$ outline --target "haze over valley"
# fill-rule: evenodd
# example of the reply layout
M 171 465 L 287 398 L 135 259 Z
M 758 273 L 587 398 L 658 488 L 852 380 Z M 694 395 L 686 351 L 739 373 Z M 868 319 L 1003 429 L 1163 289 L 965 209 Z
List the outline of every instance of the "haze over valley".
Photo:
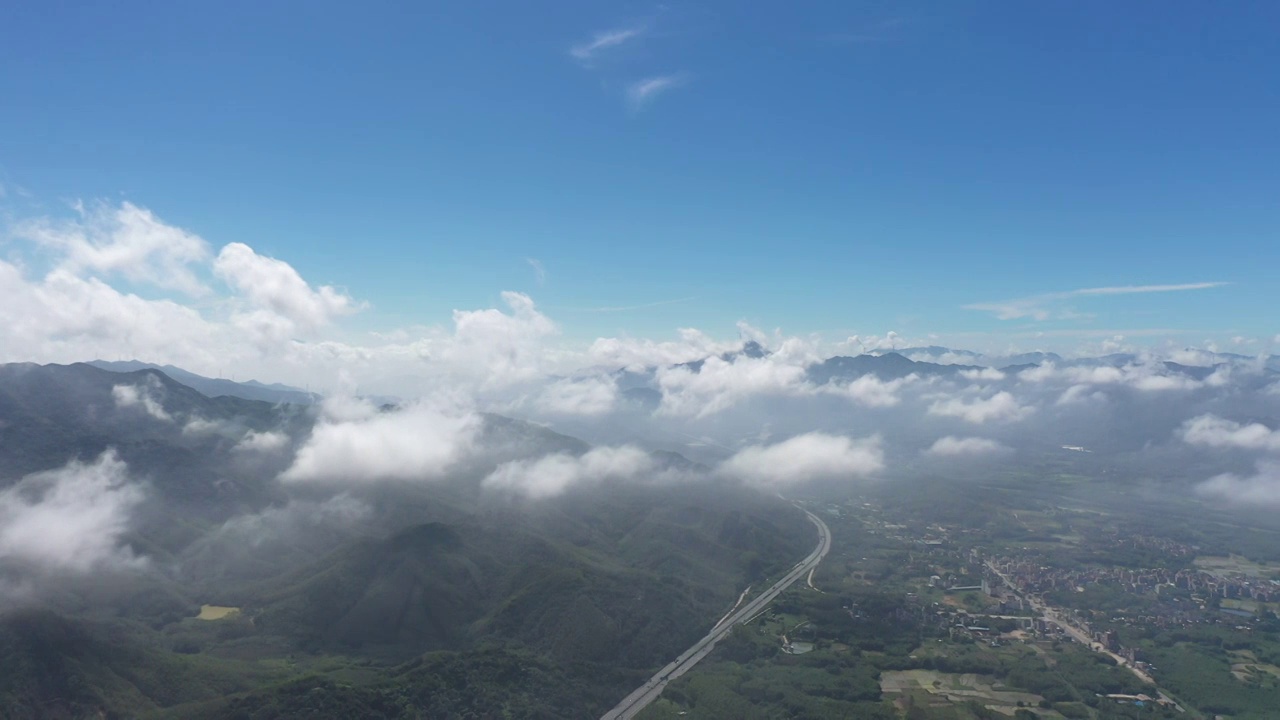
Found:
M 1274 720 L 1280 707 L 1280 223 L 1274 191 L 1280 184 L 1280 5 L 854 2 L 758 3 L 135 3 L 6 7 L 0 33 L 0 720 L 423 720 L 828 720 Z

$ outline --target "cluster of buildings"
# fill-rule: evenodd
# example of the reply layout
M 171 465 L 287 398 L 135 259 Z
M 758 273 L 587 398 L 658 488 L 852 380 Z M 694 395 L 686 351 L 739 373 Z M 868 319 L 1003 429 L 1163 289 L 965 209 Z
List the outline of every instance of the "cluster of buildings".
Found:
M 1197 547 L 1183 543 L 1164 537 L 1136 534 L 1125 534 L 1114 533 L 1102 536 L 1103 543 L 1111 547 L 1147 551 L 1154 551 L 1166 556 L 1178 558 L 1192 558 L 1200 551 Z
M 1232 599 L 1249 599 L 1258 602 L 1280 602 L 1280 582 L 1273 580 L 1252 579 L 1245 577 L 1235 577 L 1223 578 L 1201 571 L 1191 571 L 1187 570 L 1176 573 L 1173 582 L 1174 587 L 1186 589 L 1196 595 L 1209 596 Z
M 1045 566 L 1034 559 L 995 557 L 990 561 L 1020 592 L 1042 594 L 1048 592 L 1079 589 L 1091 584 L 1105 584 L 1114 586 L 1133 594 L 1161 593 L 1164 588 L 1176 588 L 1201 598 L 1245 599 L 1260 602 L 1280 602 L 1280 583 L 1273 580 L 1252 579 L 1245 577 L 1222 578 L 1200 570 L 1189 569 L 1175 570 L 1164 568 L 1137 569 L 1097 567 L 1074 569 L 1063 569 Z

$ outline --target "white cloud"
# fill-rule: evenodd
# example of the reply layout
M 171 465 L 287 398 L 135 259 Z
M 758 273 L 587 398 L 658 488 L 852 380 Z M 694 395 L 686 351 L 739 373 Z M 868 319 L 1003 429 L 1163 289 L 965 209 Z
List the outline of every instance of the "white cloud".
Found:
M 646 106 L 662 94 L 687 83 L 688 79 L 685 74 L 670 74 L 668 75 L 654 76 L 637 81 L 628 86 L 626 94 L 629 105 L 634 109 L 639 110 Z
M 595 448 L 580 456 L 558 453 L 531 460 L 516 460 L 499 465 L 483 482 L 484 486 L 491 489 L 517 492 L 531 498 L 539 499 L 558 495 L 577 485 L 609 479 L 630 479 L 654 469 L 653 459 L 642 450 L 629 446 Z
M 864 476 L 880 471 L 885 466 L 880 437 L 876 436 L 857 440 L 813 431 L 772 445 L 755 445 L 742 449 L 719 466 L 717 472 L 723 475 L 740 479 L 750 484 L 762 486 L 784 486 L 820 479 L 842 479 Z
M 1258 462 L 1255 474 L 1243 477 L 1232 473 L 1228 473 L 1216 476 L 1197 485 L 1195 489 L 1200 496 L 1215 499 L 1242 506 L 1258 508 L 1271 508 L 1280 507 L 1280 463 L 1273 461 Z
M 724 354 L 739 349 L 742 345 L 741 341 L 720 342 L 713 339 L 696 329 L 684 328 L 679 330 L 679 341 L 657 341 L 649 339 L 621 338 L 597 338 L 587 350 L 587 357 L 596 364 L 611 368 L 623 368 L 634 370 L 678 364 Z
M 1206 377 L 1203 384 L 1209 387 L 1223 387 L 1230 383 L 1234 371 L 1232 367 L 1228 365 L 1224 365 L 1214 370 L 1210 375 Z
M 1131 385 L 1138 390 L 1154 392 L 1178 390 L 1189 390 L 1201 387 L 1203 383 L 1185 375 L 1168 374 L 1168 375 L 1151 374 L 1133 378 Z
M 552 382 L 543 388 L 535 403 L 537 409 L 548 414 L 595 416 L 606 414 L 613 410 L 617 401 L 618 391 L 616 384 L 609 378 L 601 377 L 589 377 L 578 379 L 563 379 Z
M 1061 302 L 1073 298 L 1190 291 L 1220 287 L 1228 284 L 1221 282 L 1199 282 L 1195 283 L 1085 288 L 1064 292 L 1048 293 L 1010 300 L 996 302 L 976 303 L 962 306 L 966 309 L 989 312 L 1002 320 L 1029 318 L 1042 321 L 1055 317 L 1071 318 L 1079 315 L 1059 307 Z
M 444 363 L 457 375 L 467 376 L 488 388 L 537 379 L 546 373 L 548 358 L 542 342 L 560 332 L 555 323 L 536 309 L 533 299 L 523 293 L 504 292 L 500 295 L 511 311 L 507 314 L 495 309 L 471 311 L 454 310 L 455 333 L 449 341 L 422 346 L 424 358 Z
M 312 289 L 287 264 L 261 257 L 243 245 L 231 244 L 212 263 L 205 242 L 184 229 L 166 225 L 147 210 L 125 203 L 114 209 L 105 206 L 72 222 L 43 218 L 16 224 L 13 236 L 34 242 L 55 255 L 52 270 L 40 278 L 28 277 L 28 266 L 0 261 L 0 360 L 72 362 L 104 357 L 129 357 L 174 364 L 203 374 L 268 361 L 278 376 L 290 377 L 303 364 L 314 364 L 321 349 L 294 341 L 300 323 L 313 327 L 356 307 L 348 298 L 331 288 Z M 191 294 L 211 293 L 194 271 L 220 270 L 242 295 L 205 300 L 196 308 L 167 297 L 145 298 L 119 290 L 95 274 L 103 274 Z
M 645 27 L 637 26 L 601 32 L 594 35 L 591 40 L 573 46 L 570 50 L 570 55 L 580 61 L 586 63 L 592 60 L 603 51 L 622 45 L 641 36 Z
M 933 415 L 957 417 L 974 424 L 982 424 L 990 421 L 999 422 L 1021 420 L 1036 412 L 1034 407 L 1021 405 L 1013 395 L 1007 391 L 1001 391 L 988 398 L 969 401 L 959 398 L 953 398 L 936 401 L 930 405 L 928 412 Z
M 892 351 L 905 344 L 902 338 L 896 331 L 889 330 L 884 336 L 874 335 L 852 335 L 835 345 L 837 351 L 859 354 L 872 353 L 879 351 Z
M 162 358 L 164 362 L 195 364 L 213 363 L 218 347 L 233 346 L 219 329 L 204 320 L 197 311 L 169 300 L 147 300 L 133 294 L 122 293 L 99 279 L 78 277 L 65 270 L 55 270 L 40 281 L 29 281 L 19 267 L 0 260 L 0 356 L 9 361 L 72 362 L 107 356 Z
M 930 362 L 945 365 L 964 365 L 973 363 L 975 359 L 974 355 L 961 351 L 951 351 L 938 354 L 934 354 L 926 352 L 915 352 L 905 356 L 912 360 L 918 362 Z
M 266 431 L 260 432 L 249 430 L 236 445 L 234 449 L 241 452 L 250 452 L 265 453 L 274 452 L 285 448 L 288 444 L 289 439 L 286 434 L 276 431 Z
M 903 387 L 918 381 L 919 377 L 914 374 L 901 378 L 885 381 L 872 374 L 865 374 L 846 384 L 838 385 L 827 384 L 820 388 L 822 392 L 845 397 L 858 404 L 870 407 L 890 407 L 898 405 L 901 401 L 899 392 Z
M 129 527 L 131 513 L 144 499 L 143 489 L 129 481 L 126 465 L 111 451 L 106 451 L 91 465 L 75 461 L 60 469 L 27 476 L 18 484 L 0 492 L 0 558 L 32 564 L 41 569 L 81 572 L 105 566 L 140 566 L 144 561 L 121 543 Z
M 1102 354 L 1106 354 L 1130 351 L 1130 346 L 1125 343 L 1125 339 L 1123 335 L 1116 335 L 1110 338 L 1107 338 L 1101 341 L 1099 348 Z
M 1060 395 L 1055 404 L 1061 406 L 1077 405 L 1081 404 L 1099 402 L 1105 402 L 1107 398 L 1106 394 L 1100 391 L 1093 390 L 1093 386 L 1086 384 L 1071 385 Z
M 251 247 L 240 243 L 230 243 L 222 248 L 213 264 L 213 272 L 260 311 L 266 311 L 308 332 L 330 324 L 335 318 L 355 312 L 357 304 L 346 294 L 330 286 L 312 288 L 289 263 L 257 254 Z M 257 322 L 272 319 L 263 315 L 251 316 Z
M 151 387 L 147 385 L 134 386 L 130 385 L 117 385 L 112 388 L 112 399 L 118 407 L 125 408 L 140 407 L 145 413 L 158 420 L 169 422 L 173 419 L 154 395 Z
M 199 435 L 217 433 L 223 430 L 224 426 L 221 422 L 209 420 L 198 416 L 191 416 L 184 425 L 182 431 L 184 435 Z
M 805 380 L 805 370 L 802 365 L 790 363 L 785 355 L 776 353 L 762 358 L 737 357 L 730 361 L 715 357 L 708 357 L 697 372 L 686 367 L 667 367 L 658 369 L 657 378 L 663 397 L 659 413 L 683 416 L 703 417 L 723 411 L 748 397 L 760 395 L 796 394 L 813 391 Z
M 210 253 L 207 243 L 196 235 L 162 222 L 148 210 L 124 201 L 118 208 L 100 204 L 87 209 L 78 205 L 79 215 L 76 219 L 60 221 L 41 219 L 17 224 L 15 235 L 61 253 L 60 271 L 79 276 L 84 273 L 117 274 L 133 282 L 145 283 L 194 295 L 204 294 L 207 289 L 190 268 L 192 264 L 206 262 Z
M 1084 296 L 1117 295 L 1176 292 L 1216 288 L 1229 284 L 1224 282 L 1197 282 L 1195 283 L 1128 286 L 1117 286 L 1089 288 L 1071 291 L 1070 295 Z
M 1210 414 L 1205 414 L 1186 421 L 1179 430 L 1179 434 L 1183 441 L 1191 444 L 1219 448 L 1232 448 L 1280 451 L 1280 430 L 1274 430 L 1260 423 L 1252 423 L 1245 425 Z
M 1052 363 L 1047 362 L 1039 366 L 1022 371 L 1017 375 L 1020 381 L 1037 383 L 1066 382 L 1075 385 L 1122 385 L 1146 392 L 1183 391 L 1197 389 L 1210 382 L 1214 386 L 1220 386 L 1228 379 L 1230 370 L 1215 373 L 1204 382 L 1196 380 L 1192 377 L 1172 371 L 1149 359 L 1143 362 L 1133 363 L 1118 367 L 1109 365 L 1090 365 L 1059 367 Z
M 167 224 L 144 209 L 124 202 L 79 215 L 69 223 L 43 219 L 8 227 L 18 243 L 38 243 L 37 266 L 54 269 L 35 275 L 20 244 L 0 264 L 0 361 L 72 362 L 95 358 L 135 358 L 163 364 L 170 363 L 211 377 L 232 373 L 305 386 L 324 392 L 343 387 L 367 394 L 410 396 L 452 388 L 490 410 L 543 402 L 543 411 L 590 415 L 607 413 L 610 391 L 608 384 L 557 385 L 553 378 L 599 376 L 623 367 L 637 370 L 720 356 L 741 348 L 744 336 L 764 341 L 779 351 L 766 359 L 712 360 L 703 373 L 657 371 L 663 378 L 663 412 L 684 417 L 707 417 L 756 398 L 806 397 L 841 389 L 815 389 L 803 378 L 808 359 L 817 357 L 818 339 L 783 338 L 740 327 L 740 338 L 725 341 L 688 328 L 669 341 L 629 338 L 599 338 L 586 349 L 560 341 L 560 328 L 525 295 L 505 292 L 497 308 L 454 310 L 452 326 L 413 326 L 366 334 L 339 322 L 361 305 L 336 287 L 310 283 L 290 265 L 233 242 L 214 255 L 195 233 Z M 1045 369 L 1050 381 L 1073 384 L 1122 382 L 1149 391 L 1196 387 L 1196 380 L 1163 372 L 1152 364 L 1141 369 L 1071 370 Z M 905 386 L 866 377 L 842 388 L 851 401 L 870 407 L 901 406 Z M 882 336 L 855 336 L 835 345 L 850 352 L 914 344 L 892 332 Z M 1201 386 L 1234 383 L 1224 370 Z M 133 282 L 161 287 L 160 297 L 150 289 L 127 292 Z M 995 380 L 995 371 L 976 371 L 976 381 Z M 213 294 L 196 302 L 180 296 L 186 292 Z M 1100 288 L 1089 292 L 1119 294 L 1137 289 Z M 191 432 L 202 431 L 198 418 L 185 418 Z M 203 283 L 216 275 L 225 282 Z
M 1199 348 L 1183 348 L 1173 351 L 1169 356 L 1169 360 L 1180 364 L 1192 366 L 1211 366 L 1218 362 L 1218 358 L 1216 352 L 1211 351 Z
M 292 500 L 285 505 L 269 507 L 258 513 L 242 514 L 230 519 L 213 533 L 215 539 L 232 543 L 238 548 L 242 547 L 255 548 L 269 542 L 295 537 L 300 533 L 316 527 L 342 528 L 351 526 L 369 519 L 374 514 L 371 507 L 345 493 L 341 493 L 324 501 Z
M 742 341 L 716 341 L 695 330 L 684 330 L 675 342 L 603 338 L 584 351 L 552 346 L 560 330 L 525 294 L 503 292 L 503 309 L 454 310 L 452 328 L 416 327 L 374 336 L 367 342 L 336 340 L 340 330 L 330 324 L 359 305 L 336 289 L 309 285 L 290 265 L 233 242 L 206 266 L 225 279 L 225 295 L 192 307 L 167 298 L 145 298 L 118 290 L 97 277 L 82 277 L 60 266 L 42 278 L 30 278 L 26 266 L 0 260 L 0 361 L 73 362 L 96 358 L 135 358 L 177 366 L 212 377 L 228 371 L 330 391 L 339 386 L 353 386 L 366 393 L 413 395 L 445 387 L 476 393 L 480 400 L 498 408 L 511 401 L 510 392 L 554 375 L 567 375 L 592 364 L 635 367 L 688 361 L 737 349 Z M 191 234 L 170 226 L 172 234 Z M 594 394 L 603 403 L 605 393 Z
M 995 368 L 980 368 L 978 369 L 967 369 L 959 371 L 960 376 L 971 381 L 999 381 L 1005 379 L 1005 373 Z
M 286 483 L 313 483 L 357 485 L 384 480 L 420 481 L 438 479 L 464 458 L 473 445 L 481 419 L 471 410 L 442 403 L 438 405 L 423 401 L 399 409 L 380 412 L 366 404 L 361 415 L 351 412 L 352 408 L 344 404 L 337 416 L 326 415 L 315 427 L 311 435 L 298 451 L 293 463 L 280 477 Z
M 945 436 L 934 442 L 932 446 L 924 452 L 928 455 L 947 458 L 985 456 L 1009 452 L 1008 447 L 994 440 L 977 437 L 967 437 Z

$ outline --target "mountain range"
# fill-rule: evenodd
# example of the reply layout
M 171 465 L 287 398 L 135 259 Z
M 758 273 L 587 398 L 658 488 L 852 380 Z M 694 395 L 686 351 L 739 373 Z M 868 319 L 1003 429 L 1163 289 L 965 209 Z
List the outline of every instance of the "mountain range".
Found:
M 241 382 L 220 378 L 208 378 L 171 365 L 158 365 L 135 360 L 125 361 L 94 360 L 87 363 L 96 367 L 114 372 L 125 373 L 148 369 L 160 370 L 168 377 L 209 397 L 230 396 L 273 403 L 311 404 L 319 400 L 319 395 L 294 387 L 278 383 L 265 384 L 252 380 Z
M 939 346 L 921 346 L 868 352 L 854 356 L 836 355 L 810 365 L 806 371 L 807 379 L 816 384 L 849 381 L 865 375 L 872 375 L 882 380 L 892 380 L 909 376 L 957 378 L 967 371 L 991 369 L 1014 373 L 1049 363 L 1059 367 L 1120 367 L 1154 360 L 1132 353 L 1115 353 L 1099 356 L 1065 358 L 1053 352 L 1030 352 L 996 356 Z M 251 380 L 243 382 L 207 377 L 170 365 L 159 365 L 136 360 L 122 361 L 93 360 L 85 364 L 116 373 L 130 373 L 151 368 L 211 398 L 224 396 L 282 404 L 311 405 L 322 399 L 321 394 L 278 383 L 266 384 Z M 1196 351 L 1198 362 L 1194 364 L 1155 359 L 1168 371 L 1202 380 L 1220 366 L 1258 366 L 1266 373 L 1280 373 L 1280 356 L 1250 356 L 1234 353 Z M 654 410 L 661 399 L 655 383 L 656 366 L 641 370 L 615 370 L 610 375 L 625 398 L 640 408 Z M 721 360 L 732 363 L 740 358 L 758 360 L 768 356 L 771 352 L 757 341 L 747 340 L 740 349 L 716 355 Z M 675 364 L 672 368 L 700 372 L 707 359 L 701 359 Z M 394 402 L 395 398 L 378 398 L 378 402 Z
M 17 523 L 74 507 L 76 521 L 105 534 L 85 545 L 121 544 L 93 564 L 0 540 L 0 703 L 6 718 L 160 717 L 415 717 L 424 706 L 440 716 L 584 717 L 597 715 L 704 632 L 747 585 L 790 566 L 811 548 L 812 529 L 796 509 L 770 494 L 718 482 L 582 487 L 552 500 L 530 502 L 484 490 L 479 482 L 502 460 L 585 454 L 590 445 L 540 426 L 497 415 L 482 415 L 475 443 L 500 450 L 437 480 L 323 487 L 285 485 L 278 478 L 324 420 L 315 406 L 201 393 L 157 368 L 16 364 L 0 366 L 0 516 Z M 653 454 L 653 473 L 686 471 L 697 466 L 670 452 Z M 270 433 L 283 438 L 280 452 L 245 453 L 244 441 Z M 229 609 L 224 620 L 198 620 L 205 605 Z M 83 491 L 99 494 L 87 508 L 66 494 Z M 129 513 L 103 523 L 104 514 L 122 508 Z M 125 475 L 101 477 L 118 462 Z M 238 383 L 218 390 L 261 390 Z

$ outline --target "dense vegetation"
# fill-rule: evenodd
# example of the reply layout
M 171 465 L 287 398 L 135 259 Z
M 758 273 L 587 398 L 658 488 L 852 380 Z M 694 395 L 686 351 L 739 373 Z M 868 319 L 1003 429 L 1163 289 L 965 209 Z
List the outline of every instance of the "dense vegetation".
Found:
M 233 445 L 247 430 L 281 432 L 294 449 L 311 433 L 317 409 L 203 396 L 153 370 L 115 375 L 85 365 L 0 367 L 0 490 L 36 472 L 113 448 L 149 488 L 124 541 L 149 563 L 82 574 L 37 573 L 18 563 L 0 562 L 0 718 L 549 718 L 598 716 L 704 633 L 750 583 L 758 591 L 812 548 L 813 529 L 789 502 L 715 481 L 586 485 L 543 503 L 487 493 L 479 483 L 498 461 L 588 451 L 582 441 L 510 418 L 484 415 L 478 443 L 501 450 L 440 480 L 368 486 L 338 496 L 284 487 L 275 479 L 292 453 L 247 464 Z M 705 663 L 669 685 L 644 718 L 908 718 L 915 720 L 1182 717 L 1168 703 L 1151 701 L 1162 690 L 1196 711 L 1249 720 L 1271 716 L 1280 688 L 1280 622 L 1264 603 L 1252 614 L 1218 596 L 1169 585 L 1135 592 L 1112 580 L 1080 580 L 1042 590 L 1043 600 L 1111 631 L 1148 663 L 1159 690 L 1112 659 L 1051 633 L 1026 632 L 1033 608 L 965 588 L 991 577 L 982 557 L 1017 557 L 1082 578 L 1095 567 L 1201 572 L 1206 561 L 1228 568 L 1275 557 L 1271 525 L 1230 528 L 1216 516 L 1196 517 L 1185 503 L 1108 488 L 1077 467 L 1049 458 L 1023 472 L 885 484 L 854 500 L 843 487 L 808 506 L 831 517 L 835 547 L 815 575 L 820 592 L 800 584 L 722 641 Z M 144 385 L 164 402 L 164 423 L 115 406 L 111 387 L 122 382 Z M 687 471 L 695 466 L 674 453 L 656 453 L 661 471 Z M 189 434 L 183 424 L 199 420 L 218 431 Z M 204 605 L 220 607 L 215 620 L 196 619 Z
M 518 501 L 479 490 L 486 467 L 469 467 L 444 480 L 367 489 L 359 500 L 362 511 L 342 524 L 306 516 L 321 505 L 284 496 L 274 477 L 284 465 L 277 459 L 249 465 L 232 448 L 246 430 L 275 430 L 300 443 L 315 420 L 314 409 L 201 395 L 154 370 L 120 374 L 79 365 L 0 367 L 0 487 L 112 447 L 147 484 L 147 498 L 127 539 L 134 553 L 150 558 L 145 566 L 97 570 L 87 577 L 43 575 L 35 586 L 26 567 L 0 565 L 0 587 L 38 587 L 41 592 L 0 596 L 0 718 L 174 717 L 221 718 L 477 717 L 546 718 L 597 716 L 703 633 L 734 601 L 743 587 L 791 566 L 811 549 L 815 535 L 802 513 L 776 497 L 712 483 L 586 487 L 549 502 Z M 509 418 L 485 415 L 479 442 L 502 447 L 503 457 L 536 457 L 546 452 L 582 453 L 582 442 Z M 112 399 L 112 387 L 123 382 L 144 385 L 162 401 L 169 422 L 122 410 Z M 237 608 L 223 620 L 196 620 L 203 604 Z M 216 424 L 220 432 L 193 434 L 182 429 L 194 419 Z M 656 458 L 663 468 L 689 462 L 669 452 Z

